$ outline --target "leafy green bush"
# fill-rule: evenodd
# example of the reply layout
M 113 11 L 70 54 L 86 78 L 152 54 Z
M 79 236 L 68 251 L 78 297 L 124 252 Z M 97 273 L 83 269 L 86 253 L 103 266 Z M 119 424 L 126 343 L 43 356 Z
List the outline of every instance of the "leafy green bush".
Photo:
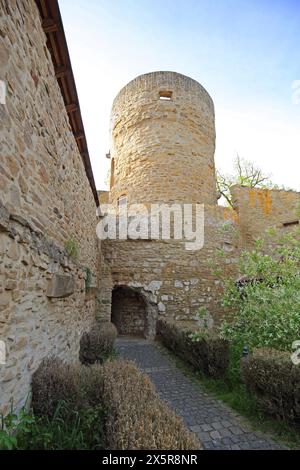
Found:
M 289 353 L 280 351 L 273 349 L 262 348 L 254 351 L 247 360 L 242 362 L 242 376 L 250 392 L 254 394 L 258 405 L 265 413 L 287 421 L 300 421 L 300 365 L 294 365 L 291 360 Z
M 80 350 L 79 357 L 82 364 L 93 364 L 97 362 L 103 363 L 114 351 L 114 343 L 117 336 L 117 330 L 114 324 L 109 322 L 96 322 L 88 333 L 84 333 L 80 341 Z
M 297 237 L 291 235 L 281 240 L 278 246 L 274 247 L 266 254 L 267 248 L 262 242 L 258 241 L 254 250 L 242 253 L 240 264 L 240 272 L 242 276 L 240 282 L 229 281 L 225 282 L 225 292 L 223 304 L 231 309 L 233 313 L 233 321 L 229 322 L 225 321 L 222 326 L 221 333 L 224 338 L 239 344 L 247 344 L 250 348 L 257 347 L 269 347 L 289 351 L 294 341 L 300 339 L 300 243 Z
M 160 320 L 158 324 L 158 330 L 161 338 L 166 347 L 172 350 L 184 360 L 191 364 L 194 368 L 199 369 L 207 376 L 216 377 L 223 377 L 228 366 L 229 354 L 229 349 L 227 341 L 220 338 L 216 331 L 209 329 L 199 330 L 194 322 L 179 322 L 167 320 Z
M 12 450 L 18 448 L 18 436 L 22 434 L 22 435 L 26 435 L 30 433 L 32 426 L 34 422 L 34 418 L 31 414 L 26 411 L 26 407 L 24 407 L 18 415 L 14 411 L 12 405 L 10 412 L 5 416 L 2 414 L 0 414 L 0 450 Z

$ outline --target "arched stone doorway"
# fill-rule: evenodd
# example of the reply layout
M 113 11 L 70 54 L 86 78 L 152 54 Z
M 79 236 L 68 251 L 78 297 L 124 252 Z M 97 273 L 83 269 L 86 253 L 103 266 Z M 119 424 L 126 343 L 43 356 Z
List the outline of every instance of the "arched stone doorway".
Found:
M 111 321 L 115 324 L 120 335 L 140 336 L 149 339 L 154 339 L 156 332 L 157 310 L 157 306 L 148 299 L 146 295 L 137 289 L 126 286 L 118 286 L 113 289 L 112 296 L 112 300 Z

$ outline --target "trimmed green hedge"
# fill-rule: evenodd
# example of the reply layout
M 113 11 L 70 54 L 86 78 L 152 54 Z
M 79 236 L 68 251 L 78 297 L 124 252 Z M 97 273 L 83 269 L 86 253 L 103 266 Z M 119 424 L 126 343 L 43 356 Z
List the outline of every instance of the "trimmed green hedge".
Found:
M 254 394 L 256 398 L 258 406 L 267 414 L 286 421 L 293 422 L 299 422 L 300 418 L 300 365 L 294 365 L 291 360 L 289 353 L 267 348 L 255 349 L 253 353 L 247 360 L 242 360 L 242 377 L 250 392 Z
M 212 330 L 203 330 L 196 341 L 191 338 L 191 334 L 199 330 L 194 322 L 179 322 L 168 320 L 160 320 L 158 323 L 158 332 L 164 345 L 173 351 L 185 361 L 192 365 L 195 369 L 199 369 L 207 376 L 218 378 L 225 376 L 229 361 L 229 347 L 228 342 L 220 338 L 216 332 Z

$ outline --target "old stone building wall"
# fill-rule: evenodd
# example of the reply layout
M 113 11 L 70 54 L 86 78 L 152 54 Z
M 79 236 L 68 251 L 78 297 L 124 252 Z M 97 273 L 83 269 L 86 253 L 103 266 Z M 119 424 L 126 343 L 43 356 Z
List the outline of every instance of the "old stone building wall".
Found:
M 155 336 L 157 319 L 161 316 L 181 321 L 194 319 L 201 306 L 207 310 L 205 320 L 210 327 L 219 323 L 224 313 L 220 305 L 221 287 L 215 269 L 228 276 L 237 276 L 237 260 L 240 250 L 251 245 L 267 228 L 275 225 L 285 232 L 299 220 L 299 193 L 233 188 L 235 210 L 217 206 L 214 158 L 215 136 L 213 101 L 201 85 L 189 78 L 173 72 L 156 72 L 138 77 L 121 90 L 113 104 L 111 130 L 112 136 L 111 160 L 112 164 L 110 192 L 98 191 L 101 205 L 111 201 L 115 207 L 121 196 L 126 196 L 127 204 L 140 203 L 149 208 L 152 203 L 204 204 L 204 244 L 197 250 L 186 250 L 186 240 L 148 238 L 99 241 L 96 236 L 96 225 L 103 213 L 97 211 L 91 187 L 73 134 L 47 46 L 36 3 L 32 0 L 0 1 L 0 77 L 7 85 L 6 104 L 0 104 L 0 254 L 0 340 L 5 341 L 7 353 L 6 364 L 0 364 L 0 411 L 6 410 L 11 397 L 17 409 L 22 406 L 30 389 L 31 376 L 45 356 L 56 355 L 68 361 L 78 361 L 79 340 L 83 332 L 88 330 L 95 317 L 100 320 L 114 320 L 121 334 L 140 334 L 150 338 Z
M 111 317 L 112 321 L 116 326 L 119 334 L 126 335 L 143 336 L 146 328 L 146 304 L 143 298 L 138 291 L 127 287 L 119 286 L 114 289 L 112 293 L 112 308 Z
M 259 189 L 255 188 L 253 189 L 237 186 L 233 186 L 231 190 L 235 209 L 238 215 L 241 247 L 247 247 L 252 246 L 254 241 L 265 236 L 268 229 L 273 227 L 279 237 L 286 233 L 288 233 L 295 227 L 299 226 L 300 212 L 300 193 L 294 191 Z
M 234 211 L 217 206 L 205 206 L 205 216 L 204 245 L 202 249 L 193 251 L 186 250 L 185 240 L 120 240 L 116 241 L 110 240 L 103 241 L 103 251 L 112 271 L 112 282 L 114 287 L 121 286 L 127 286 L 141 293 L 154 307 L 151 312 L 152 320 L 152 330 L 148 336 L 153 337 L 155 333 L 155 322 L 160 316 L 172 318 L 176 320 L 187 320 L 194 319 L 200 307 L 207 308 L 209 326 L 219 323 L 224 312 L 220 305 L 220 282 L 214 273 L 217 267 L 232 276 L 236 275 L 236 262 L 239 251 L 236 223 L 236 216 Z M 111 307 L 114 308 L 114 300 Z
M 150 333 L 150 337 L 155 335 L 155 323 L 159 317 L 168 317 L 180 321 L 194 319 L 201 306 L 207 310 L 207 321 L 210 326 L 219 324 L 225 314 L 230 315 L 221 306 L 222 287 L 217 273 L 221 273 L 223 277 L 239 278 L 237 263 L 241 250 L 252 247 L 256 239 L 267 237 L 268 244 L 277 244 L 282 235 L 292 233 L 293 229 L 299 229 L 299 220 L 300 194 L 292 191 L 264 190 L 235 187 L 232 190 L 236 210 L 216 206 L 205 205 L 204 216 L 204 245 L 201 249 L 189 251 L 185 249 L 185 240 L 158 240 L 150 239 L 107 241 L 103 243 L 104 254 L 112 270 L 112 286 L 126 286 L 143 294 L 155 307 L 152 311 L 153 329 Z M 123 325 L 128 334 L 131 327 L 130 316 L 123 314 Z M 275 236 L 268 236 L 270 228 L 275 229 Z M 121 310 L 112 300 L 113 308 Z
M 111 267 L 113 287 L 126 286 L 134 291 L 142 294 L 153 307 L 150 313 L 152 320 L 152 329 L 146 335 L 154 336 L 156 319 L 163 315 L 180 321 L 194 319 L 200 307 L 205 307 L 207 314 L 206 320 L 210 326 L 218 324 L 225 312 L 221 305 L 221 287 L 216 271 L 223 275 L 237 277 L 237 259 L 242 249 L 252 246 L 256 238 L 263 236 L 267 228 L 276 226 L 280 232 L 289 232 L 290 226 L 299 223 L 299 193 L 232 187 L 234 210 L 217 206 L 214 155 L 215 134 L 213 101 L 201 85 L 189 78 L 173 72 L 155 72 L 135 78 L 120 91 L 113 103 L 111 120 L 112 158 L 110 201 L 115 206 L 121 196 L 126 196 L 128 210 L 133 203 L 144 204 L 148 211 L 153 203 L 177 204 L 196 203 L 205 205 L 204 230 L 204 244 L 202 249 L 186 251 L 185 240 L 157 240 L 143 235 L 137 240 L 106 241 L 103 246 L 105 257 Z M 112 297 L 113 317 L 118 312 L 118 323 L 123 318 L 123 330 L 129 332 L 134 326 L 134 320 Z M 101 197 L 101 202 L 107 202 L 107 193 Z M 145 324 L 149 323 L 149 315 L 145 314 Z
M 111 290 L 106 267 L 105 282 L 101 283 L 101 269 L 105 269 L 95 231 L 97 221 L 95 203 L 90 185 L 71 129 L 60 89 L 57 82 L 37 8 L 34 0 L 0 1 L 0 77 L 7 85 L 6 104 L 0 104 L 0 149 L 1 153 L 0 196 L 0 248 L 1 252 L 0 271 L 0 339 L 6 343 L 6 365 L 0 365 L 0 404 L 6 406 L 11 397 L 14 401 L 14 405 L 20 408 L 29 391 L 31 375 L 45 356 L 55 354 L 68 361 L 78 360 L 79 338 L 89 327 L 100 305 L 102 318 L 106 311 L 110 314 L 110 300 Z M 86 291 L 85 278 L 87 267 L 92 274 L 91 288 Z M 76 257 L 68 256 L 67 246 L 75 248 L 78 253 Z M 98 293 L 99 285 L 104 288 Z
M 218 323 L 223 312 L 220 306 L 220 283 L 213 273 L 216 262 L 228 275 L 234 271 L 238 248 L 238 238 L 236 234 L 237 213 L 217 206 L 215 168 L 214 161 L 215 139 L 214 108 L 212 99 L 200 84 L 188 77 L 174 72 L 154 72 L 136 78 L 123 88 L 114 100 L 111 121 L 112 146 L 111 151 L 112 164 L 111 173 L 110 202 L 115 205 L 121 196 L 126 196 L 128 207 L 132 204 L 144 204 L 149 210 L 152 203 L 179 204 L 179 212 L 184 204 L 205 204 L 204 230 L 204 246 L 194 251 L 187 250 L 184 239 L 157 240 L 141 236 L 140 240 L 106 241 L 103 245 L 104 255 L 111 267 L 113 287 L 126 286 L 143 295 L 152 307 L 146 315 L 146 324 L 152 323 L 146 335 L 154 337 L 155 333 L 155 324 L 160 315 L 180 320 L 194 319 L 200 307 L 207 308 L 207 320 L 210 325 Z M 114 303 L 114 295 L 111 303 L 113 312 L 122 308 Z M 124 313 L 123 318 L 130 331 L 129 316 Z M 224 253 L 224 257 L 218 257 L 217 252 Z
M 111 118 L 111 130 L 112 140 L 111 157 L 112 161 L 110 194 L 112 203 L 125 194 L 130 204 L 136 203 L 175 202 L 216 204 L 215 170 L 214 161 L 215 139 L 214 110 L 213 101 L 205 90 L 198 82 L 178 73 L 170 72 L 154 72 L 137 77 L 122 89 L 114 100 Z

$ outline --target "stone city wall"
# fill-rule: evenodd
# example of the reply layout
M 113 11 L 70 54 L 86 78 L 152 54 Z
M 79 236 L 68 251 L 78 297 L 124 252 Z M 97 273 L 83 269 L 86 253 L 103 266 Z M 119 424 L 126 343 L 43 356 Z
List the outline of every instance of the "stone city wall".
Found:
M 296 225 L 299 218 L 299 193 L 280 191 L 254 190 L 236 187 L 232 189 L 235 211 L 217 206 L 214 158 L 215 138 L 213 101 L 201 85 L 189 78 L 173 72 L 157 72 L 140 76 L 124 87 L 114 101 L 112 116 L 112 165 L 110 193 L 99 191 L 101 203 L 112 202 L 115 206 L 119 197 L 126 194 L 128 204 L 177 203 L 205 203 L 204 247 L 195 251 L 186 251 L 185 240 L 107 240 L 100 244 L 96 236 L 97 216 L 95 202 L 69 122 L 34 0 L 0 1 L 0 79 L 7 84 L 6 104 L 0 104 L 1 161 L 0 188 L 0 339 L 5 341 L 7 353 L 6 364 L 0 364 L 0 410 L 5 411 L 11 398 L 18 409 L 22 406 L 30 390 L 31 375 L 45 356 L 55 354 L 68 361 L 78 361 L 79 340 L 83 332 L 88 330 L 95 316 L 101 321 L 116 317 L 121 333 L 141 333 L 142 327 L 147 337 L 155 336 L 157 317 L 165 316 L 181 321 L 193 319 L 201 306 L 207 310 L 206 321 L 209 326 L 219 323 L 225 312 L 220 304 L 221 284 L 215 272 L 216 268 L 226 276 L 237 276 L 237 258 L 242 248 L 252 246 L 254 240 L 265 232 L 266 228 L 275 226 L 284 233 Z
M 290 232 L 295 228 L 299 227 L 300 211 L 300 193 L 294 191 L 259 189 L 253 189 L 237 186 L 233 186 L 231 190 L 235 209 L 238 215 L 240 235 L 240 242 L 242 247 L 250 247 L 257 238 L 266 237 L 269 228 L 274 228 L 278 237 Z M 274 240 L 278 239 L 275 236 Z
M 214 272 L 217 267 L 229 275 L 236 276 L 236 261 L 239 252 L 235 212 L 218 206 L 205 206 L 205 223 L 204 244 L 203 248 L 197 251 L 186 251 L 184 241 L 174 240 L 135 240 L 113 241 L 107 240 L 102 243 L 104 255 L 111 268 L 113 286 L 127 286 L 139 292 L 153 304 L 157 306 L 158 316 L 166 316 L 178 320 L 189 320 L 194 318 L 200 307 L 207 308 L 209 324 L 218 324 L 224 312 L 220 304 L 221 290 L 220 282 Z
M 60 89 L 57 82 L 37 8 L 34 0 L 0 1 L 0 79 L 6 83 L 7 90 L 6 103 L 0 105 L 0 149 L 1 153 L 0 196 L 0 247 L 1 251 L 0 272 L 0 339 L 6 342 L 6 365 L 0 365 L 0 403 L 4 409 L 11 398 L 18 409 L 24 402 L 29 391 L 31 375 L 45 356 L 55 354 L 69 361 L 78 360 L 79 338 L 84 330 L 88 330 L 97 309 L 101 308 L 101 315 L 105 317 L 105 308 L 110 313 L 110 293 L 108 276 L 103 291 L 97 294 L 100 281 L 100 270 L 101 256 L 95 231 L 96 221 L 96 205 L 68 119 Z M 87 268 L 92 275 L 91 288 L 86 292 L 86 276 Z

